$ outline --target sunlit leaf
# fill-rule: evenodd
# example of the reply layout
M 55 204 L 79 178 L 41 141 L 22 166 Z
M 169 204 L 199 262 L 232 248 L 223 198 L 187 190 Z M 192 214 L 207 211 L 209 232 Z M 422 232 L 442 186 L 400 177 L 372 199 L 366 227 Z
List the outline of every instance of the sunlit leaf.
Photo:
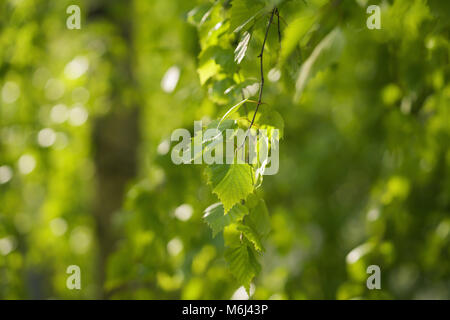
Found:
M 230 271 L 240 284 L 244 286 L 249 294 L 250 288 L 250 284 L 253 278 L 259 273 L 261 268 L 256 258 L 256 254 L 250 246 L 244 244 L 238 247 L 228 248 L 225 252 L 225 258 L 229 265 Z
M 250 210 L 250 214 L 245 218 L 245 224 L 253 228 L 257 234 L 263 237 L 267 236 L 271 230 L 270 217 L 264 200 L 260 199 L 255 207 Z
M 211 228 L 214 236 L 215 236 L 220 232 L 228 225 L 235 223 L 242 220 L 244 216 L 248 214 L 248 209 L 244 206 L 240 204 L 235 204 L 227 214 L 224 213 L 224 209 L 222 203 L 216 203 L 205 209 L 205 213 L 203 218 L 206 222 Z
M 247 164 L 242 164 L 234 163 L 232 164 L 218 164 L 210 166 L 210 182 L 213 187 L 213 191 L 219 198 L 223 204 L 225 212 L 226 213 L 238 202 L 245 199 L 247 195 L 253 191 L 253 168 Z
M 261 240 L 261 236 L 251 227 L 246 225 L 241 224 L 237 226 L 237 230 L 243 233 L 243 234 L 254 246 L 257 251 L 263 251 L 265 250 L 262 244 Z

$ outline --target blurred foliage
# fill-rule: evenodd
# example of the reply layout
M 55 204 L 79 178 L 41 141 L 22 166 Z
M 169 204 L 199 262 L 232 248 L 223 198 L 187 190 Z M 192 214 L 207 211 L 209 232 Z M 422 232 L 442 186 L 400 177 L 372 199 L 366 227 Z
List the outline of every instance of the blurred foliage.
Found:
M 225 257 L 236 256 L 259 260 L 249 293 L 256 299 L 450 299 L 450 2 L 446 0 L 260 0 L 176 0 L 90 1 L 0 0 L 0 299 L 38 298 L 217 299 L 244 298 L 248 296 L 229 270 Z M 218 201 L 201 166 L 172 164 L 170 135 L 175 128 L 194 129 L 193 121 L 219 119 L 243 98 L 257 100 L 259 77 L 259 55 L 271 9 L 278 6 L 282 37 L 280 43 L 275 20 L 269 32 L 264 53 L 265 86 L 261 113 L 272 110 L 284 120 L 283 139 L 280 143 L 280 169 L 277 175 L 265 177 L 264 183 L 254 194 L 265 200 L 272 230 L 257 246 L 265 247 L 264 255 L 224 247 L 234 228 L 214 229 L 215 237 L 202 218 L 205 210 L 222 210 L 210 205 Z M 81 267 L 82 290 L 66 289 L 66 268 L 73 264 Z M 67 6 L 78 3 L 82 15 L 80 31 L 66 29 Z M 381 290 L 366 289 L 367 268 L 372 263 L 381 267 Z M 373 3 L 381 7 L 381 30 L 368 30 L 366 8 Z M 231 118 L 252 117 L 256 105 L 246 102 Z M 235 207 L 232 219 L 246 214 L 245 209 Z

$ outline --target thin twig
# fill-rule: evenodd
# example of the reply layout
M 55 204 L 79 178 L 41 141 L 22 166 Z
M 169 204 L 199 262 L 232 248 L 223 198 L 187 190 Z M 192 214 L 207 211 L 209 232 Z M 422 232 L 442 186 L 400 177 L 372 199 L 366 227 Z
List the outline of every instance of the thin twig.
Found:
M 270 27 L 272 23 L 273 19 L 274 16 L 277 11 L 277 10 L 276 6 L 271 12 L 271 13 L 265 33 L 265 35 L 261 49 L 260 53 L 258 56 L 260 59 L 260 76 L 261 76 L 259 92 L 259 96 L 256 108 L 251 122 L 246 132 L 246 134 L 241 145 L 235 150 L 235 153 L 243 147 L 248 137 L 250 130 L 254 123 L 259 107 L 262 103 L 262 98 L 264 83 L 263 57 L 265 46 L 267 40 Z
M 269 30 L 273 20 L 274 15 L 277 9 L 275 7 L 272 11 L 266 30 L 260 54 L 258 56 L 260 59 L 260 74 L 261 78 L 259 92 L 259 96 L 258 101 L 252 120 L 248 129 L 248 131 L 250 130 L 255 120 L 256 115 L 260 106 L 262 102 L 262 98 L 264 83 L 264 76 L 263 61 L 263 57 L 265 46 L 268 36 Z
M 281 51 L 281 34 L 280 21 L 280 17 L 278 8 L 276 8 L 277 21 L 278 37 L 280 48 Z

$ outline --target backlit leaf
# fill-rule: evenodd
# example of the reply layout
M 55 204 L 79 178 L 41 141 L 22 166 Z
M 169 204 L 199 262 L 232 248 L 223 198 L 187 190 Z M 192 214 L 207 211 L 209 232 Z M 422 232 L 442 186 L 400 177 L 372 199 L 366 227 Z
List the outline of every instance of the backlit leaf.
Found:
M 253 169 L 247 164 L 242 164 L 235 163 L 231 164 L 220 164 L 211 166 L 210 175 L 210 181 L 213 187 L 213 191 L 219 198 L 223 204 L 225 212 L 226 213 L 237 203 L 241 200 L 245 199 L 253 190 Z
M 215 236 L 220 232 L 228 225 L 242 220 L 244 216 L 248 214 L 248 209 L 244 206 L 240 204 L 234 205 L 232 209 L 226 214 L 224 214 L 224 209 L 222 203 L 216 203 L 205 209 L 205 213 L 203 218 L 206 222 L 211 228 L 214 236 Z
M 253 278 L 259 273 L 261 268 L 256 258 L 256 254 L 250 246 L 246 244 L 237 247 L 229 248 L 225 252 L 225 258 L 229 265 L 230 271 L 240 284 L 244 286 L 248 294 L 250 290 L 250 284 Z

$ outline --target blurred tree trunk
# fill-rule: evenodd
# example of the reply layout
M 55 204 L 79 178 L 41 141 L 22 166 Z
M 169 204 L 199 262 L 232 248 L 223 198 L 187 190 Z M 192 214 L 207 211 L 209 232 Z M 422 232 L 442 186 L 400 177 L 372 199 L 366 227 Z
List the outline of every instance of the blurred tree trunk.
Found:
M 139 128 L 138 124 L 139 114 L 138 103 L 136 99 L 126 95 L 125 92 L 136 92 L 136 86 L 132 63 L 133 59 L 132 14 L 132 2 L 122 1 L 101 0 L 94 3 L 88 13 L 88 20 L 98 19 L 111 25 L 114 30 L 109 36 L 106 58 L 111 65 L 110 86 L 110 94 L 111 108 L 108 114 L 95 120 L 92 139 L 97 183 L 93 211 L 96 223 L 96 234 L 99 253 L 98 260 L 98 272 L 97 276 L 99 289 L 99 298 L 105 298 L 105 284 L 108 258 L 114 249 L 118 231 L 114 229 L 112 221 L 114 214 L 121 209 L 127 184 L 135 177 L 137 169 L 137 149 L 139 141 Z M 111 45 L 120 46 L 121 50 L 111 47 Z M 115 41 L 110 41 L 113 36 Z

